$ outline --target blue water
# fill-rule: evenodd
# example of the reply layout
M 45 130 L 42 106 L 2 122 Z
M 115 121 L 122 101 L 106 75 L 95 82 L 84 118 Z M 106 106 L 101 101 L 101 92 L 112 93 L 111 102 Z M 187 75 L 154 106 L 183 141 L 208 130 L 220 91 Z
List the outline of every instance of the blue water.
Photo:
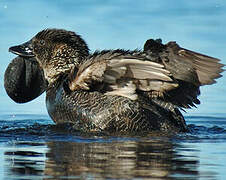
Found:
M 1 62 L 0 73 L 0 179 L 70 179 L 169 179 L 226 179 L 226 85 L 226 77 L 221 77 L 214 85 L 202 87 L 200 99 L 202 103 L 196 109 L 188 110 L 184 115 L 192 133 L 171 136 L 163 134 L 152 134 L 144 136 L 110 136 L 86 134 L 80 134 L 76 132 L 71 132 L 68 127 L 56 127 L 47 114 L 45 104 L 45 94 L 29 103 L 23 104 L 16 104 L 7 96 L 3 86 L 4 72 L 9 62 L 16 56 L 8 52 L 8 47 L 27 41 L 38 32 L 45 28 L 62 28 L 74 31 L 81 35 L 87 42 L 91 51 L 98 49 L 113 49 L 117 48 L 132 49 L 142 49 L 144 42 L 150 38 L 162 38 L 163 42 L 176 41 L 180 46 L 221 59 L 222 63 L 226 64 L 226 52 L 225 48 L 226 40 L 226 2 L 222 0 L 191 1 L 183 0 L 168 1 L 160 0 L 142 0 L 138 1 L 120 0 L 109 1 L 105 0 L 93 1 L 85 0 L 45 1 L 13 0 L 15 1 L 0 0 L 0 58 Z

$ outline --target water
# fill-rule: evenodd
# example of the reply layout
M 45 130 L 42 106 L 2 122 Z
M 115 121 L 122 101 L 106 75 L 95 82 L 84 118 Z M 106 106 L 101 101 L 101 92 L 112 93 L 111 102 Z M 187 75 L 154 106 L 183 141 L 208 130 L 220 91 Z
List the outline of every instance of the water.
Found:
M 25 104 L 15 104 L 6 94 L 3 87 L 4 72 L 8 64 L 15 55 L 8 53 L 8 47 L 27 41 L 40 30 L 50 27 L 63 28 L 77 32 L 86 40 L 91 50 L 120 48 L 129 49 L 141 49 L 146 39 L 151 38 L 162 38 L 164 42 L 175 40 L 183 47 L 222 59 L 222 63 L 226 64 L 225 44 L 226 30 L 226 3 L 222 0 L 199 2 L 192 0 L 188 1 L 184 0 L 177 1 L 149 0 L 134 1 L 124 0 L 107 1 L 101 0 L 97 1 L 79 0 L 56 1 L 0 0 L 0 57 L 1 61 L 0 74 L 0 179 L 130 179 L 226 179 L 226 100 L 225 96 L 226 88 L 226 78 L 224 77 L 218 80 L 217 84 L 202 88 L 200 99 L 202 103 L 197 109 L 189 110 L 184 115 L 191 131 L 190 133 L 174 135 L 160 134 L 152 134 L 140 136 L 108 136 L 101 134 L 81 134 L 77 132 L 73 132 L 67 127 L 59 127 L 53 124 L 47 114 L 44 101 L 45 95 Z
M 70 131 L 66 128 L 58 127 L 52 124 L 49 118 L 41 115 L 14 115 L 14 117 L 8 116 L 4 116 L 4 120 L 0 120 L 0 128 L 1 144 L 0 149 L 2 161 L 1 176 L 10 179 L 55 179 L 59 178 L 86 179 L 149 179 L 153 178 L 166 179 L 220 179 L 226 176 L 225 167 L 226 155 L 225 157 L 226 137 L 226 118 L 191 116 L 186 117 L 190 127 L 191 133 L 175 135 L 167 135 L 151 134 L 143 136 L 111 136 L 84 134 Z

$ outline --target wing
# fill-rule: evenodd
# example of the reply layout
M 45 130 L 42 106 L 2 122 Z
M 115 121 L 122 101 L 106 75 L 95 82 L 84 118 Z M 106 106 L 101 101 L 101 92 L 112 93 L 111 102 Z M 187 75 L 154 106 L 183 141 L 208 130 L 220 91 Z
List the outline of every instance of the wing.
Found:
M 158 40 L 153 40 L 151 39 L 145 42 L 144 51 L 150 56 L 154 59 L 153 57 L 158 57 L 157 60 L 164 64 L 165 68 L 170 71 L 174 79 L 176 79 L 178 83 L 178 87 L 167 92 L 167 95 L 164 100 L 172 103 L 180 107 L 187 108 L 195 105 L 200 103 L 197 97 L 200 93 L 199 87 L 203 85 L 213 84 L 217 78 L 221 77 L 221 72 L 223 72 L 223 64 L 219 63 L 220 60 L 215 58 L 211 57 L 198 53 L 182 48 L 175 42 L 170 42 L 164 45 Z
M 179 85 L 172 79 L 170 71 L 166 70 L 163 64 L 153 62 L 146 58 L 142 53 L 138 52 L 134 52 L 119 50 L 113 51 L 105 51 L 98 53 L 94 55 L 84 64 L 80 67 L 77 73 L 75 78 L 71 78 L 69 85 L 69 87 L 72 91 L 81 89 L 86 90 L 92 90 L 92 88 L 98 87 L 100 91 L 104 91 L 108 95 L 115 95 L 127 97 L 133 100 L 137 99 L 137 90 L 144 91 L 154 91 L 163 94 L 168 91 L 177 87 Z
M 220 73 L 223 71 L 223 64 L 220 64 L 218 59 L 197 53 L 180 47 L 174 42 L 170 42 L 165 45 L 158 40 L 148 40 L 144 47 L 144 52 L 135 51 L 133 52 L 120 50 L 110 51 L 105 51 L 97 53 L 90 57 L 88 61 L 81 66 L 78 71 L 75 78 L 71 78 L 69 87 L 72 91 L 80 89 L 87 90 L 96 89 L 103 92 L 108 95 L 113 95 L 124 96 L 136 101 L 138 94 L 145 95 L 151 99 L 156 97 L 177 106 L 184 108 L 189 108 L 200 103 L 197 98 L 200 93 L 199 87 L 202 85 L 211 84 L 215 83 L 215 79 L 221 77 Z

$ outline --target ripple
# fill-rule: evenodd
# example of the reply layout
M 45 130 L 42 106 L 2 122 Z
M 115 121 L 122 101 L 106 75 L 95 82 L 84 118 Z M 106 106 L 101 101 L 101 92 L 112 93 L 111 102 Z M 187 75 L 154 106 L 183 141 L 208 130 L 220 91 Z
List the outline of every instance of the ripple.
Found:
M 54 125 L 51 120 L 42 116 L 31 116 L 19 115 L 11 116 L 0 116 L 0 134 L 1 138 L 0 142 L 4 143 L 4 153 L 6 174 L 12 177 L 20 177 L 27 176 L 35 178 L 40 177 L 65 177 L 66 174 L 71 177 L 81 178 L 81 174 L 91 174 L 94 180 L 103 174 L 103 178 L 112 179 L 122 178 L 129 179 L 133 177 L 147 179 L 151 177 L 160 178 L 166 177 L 173 178 L 184 177 L 181 179 L 186 179 L 187 175 L 195 179 L 204 176 L 199 173 L 207 174 L 203 171 L 198 169 L 200 163 L 199 158 L 201 151 L 201 147 L 210 144 L 221 142 L 226 143 L 226 129 L 217 123 L 210 124 L 206 122 L 224 121 L 225 117 L 210 117 L 208 116 L 186 117 L 191 124 L 188 125 L 190 132 L 173 135 L 163 134 L 152 134 L 140 136 L 135 135 L 131 136 L 122 135 L 86 134 L 73 130 L 69 124 L 61 125 Z M 207 177 L 213 178 L 216 177 L 215 171 L 211 170 Z M 218 168 L 218 164 L 211 165 L 207 164 L 208 167 Z
M 111 136 L 101 133 L 83 133 L 76 131 L 72 129 L 70 124 L 60 125 L 56 125 L 48 118 L 44 118 L 40 115 L 25 115 L 15 115 L 14 116 L 8 115 L 0 116 L 0 134 L 1 138 L 0 142 L 6 142 L 14 140 L 36 141 L 48 141 L 52 140 L 63 141 L 81 141 L 88 142 L 99 141 L 101 137 L 101 142 L 105 137 L 105 141 L 114 140 L 120 140 L 124 141 L 126 139 L 134 138 L 137 136 L 121 136 L 117 135 Z M 215 139 L 226 141 L 226 129 L 224 125 L 226 124 L 226 117 L 202 116 L 192 116 L 190 117 L 186 117 L 186 119 L 190 124 L 188 125 L 190 132 L 176 135 L 179 139 L 190 140 L 201 140 L 206 139 L 211 140 Z M 163 134 L 147 134 L 143 136 L 163 136 Z M 78 138 L 82 136 L 84 138 Z

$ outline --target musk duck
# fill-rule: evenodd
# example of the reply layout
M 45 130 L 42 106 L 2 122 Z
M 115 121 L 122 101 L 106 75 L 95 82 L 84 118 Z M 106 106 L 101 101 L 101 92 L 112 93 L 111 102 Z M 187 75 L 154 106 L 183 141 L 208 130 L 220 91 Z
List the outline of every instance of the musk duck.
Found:
M 32 39 L 25 43 L 17 46 L 10 47 L 9 51 L 19 56 L 9 66 L 15 67 L 17 63 L 23 65 L 16 67 L 18 71 L 16 73 L 28 80 L 24 81 L 19 79 L 7 68 L 5 75 L 5 88 L 10 97 L 17 102 L 27 102 L 37 97 L 44 91 L 46 91 L 46 105 L 49 115 L 56 124 L 60 124 L 69 123 L 74 129 L 85 132 L 150 132 L 154 131 L 169 132 L 187 132 L 188 130 L 186 123 L 183 116 L 180 111 L 193 107 L 201 102 L 196 98 L 200 93 L 200 86 L 211 84 L 215 83 L 215 79 L 221 77 L 222 68 L 224 65 L 219 63 L 219 59 L 211 57 L 182 48 L 175 42 L 172 41 L 164 45 L 160 39 L 155 40 L 151 39 L 147 40 L 142 51 L 137 49 L 133 51 L 120 49 L 97 51 L 91 54 L 86 43 L 80 36 L 73 32 L 60 29 L 45 29 L 35 35 Z M 23 67 L 32 62 L 32 68 L 28 72 L 26 77 Z M 32 91 L 30 93 L 22 90 L 24 89 Z M 10 83 L 14 89 L 10 91 Z M 12 75 L 13 83 L 9 81 Z M 37 81 L 30 81 L 36 77 Z M 19 93 L 16 91 L 23 91 Z

